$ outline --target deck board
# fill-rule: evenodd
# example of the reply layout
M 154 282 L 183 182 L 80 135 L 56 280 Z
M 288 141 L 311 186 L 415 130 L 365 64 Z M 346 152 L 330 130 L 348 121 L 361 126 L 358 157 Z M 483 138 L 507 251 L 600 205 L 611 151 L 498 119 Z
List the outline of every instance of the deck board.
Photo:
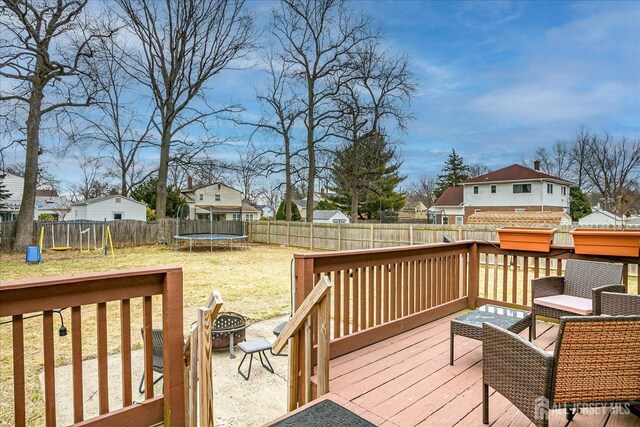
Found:
M 449 366 L 449 321 L 462 313 L 457 313 L 332 360 L 330 366 L 330 393 L 324 397 L 341 402 L 347 402 L 354 412 L 365 414 L 378 425 L 389 426 L 482 426 L 482 349 L 481 342 L 463 337 L 456 336 L 454 366 Z M 640 426 L 640 420 L 632 415 L 610 414 L 608 410 L 590 414 L 578 414 L 571 423 L 566 421 L 564 410 L 551 411 L 550 425 L 557 427 L 628 426 Z M 528 419 L 504 397 L 490 388 L 490 424 L 494 426 L 532 426 Z M 539 347 L 549 351 L 553 350 L 558 330 L 557 325 L 538 321 L 538 338 L 533 342 Z M 528 330 L 520 335 L 527 336 Z

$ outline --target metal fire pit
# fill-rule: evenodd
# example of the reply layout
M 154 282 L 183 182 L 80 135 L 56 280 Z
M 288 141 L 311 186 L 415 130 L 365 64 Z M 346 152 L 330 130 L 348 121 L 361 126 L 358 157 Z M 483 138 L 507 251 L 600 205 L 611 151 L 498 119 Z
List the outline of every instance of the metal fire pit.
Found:
M 235 344 L 245 341 L 245 331 L 249 324 L 248 325 L 249 318 L 234 312 L 225 312 L 218 315 L 212 328 L 212 347 L 215 349 L 229 347 L 230 358 L 235 358 L 234 349 Z

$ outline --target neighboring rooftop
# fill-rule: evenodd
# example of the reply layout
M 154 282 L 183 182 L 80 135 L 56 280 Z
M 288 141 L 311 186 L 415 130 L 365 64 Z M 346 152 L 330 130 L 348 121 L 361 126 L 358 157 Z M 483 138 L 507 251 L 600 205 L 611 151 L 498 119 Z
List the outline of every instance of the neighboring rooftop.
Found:
M 128 200 L 137 203 L 141 204 L 146 206 L 146 204 L 137 200 L 125 196 L 119 195 L 106 195 L 108 196 L 104 196 L 77 202 L 72 204 L 71 206 L 80 206 L 92 204 L 100 202 L 114 198 L 120 198 Z
M 434 206 L 459 206 L 463 204 L 463 189 L 462 185 L 457 187 L 451 187 L 447 188 L 437 200 L 434 204 Z
M 572 183 L 566 180 L 517 164 L 513 164 L 513 165 L 494 171 L 463 181 L 462 184 L 481 183 L 485 183 L 507 181 L 534 180 L 542 179 L 558 181 L 569 185 Z
M 339 210 L 314 210 L 313 215 L 313 219 L 316 220 L 328 220 L 330 219 L 337 214 L 341 214 L 345 215 Z

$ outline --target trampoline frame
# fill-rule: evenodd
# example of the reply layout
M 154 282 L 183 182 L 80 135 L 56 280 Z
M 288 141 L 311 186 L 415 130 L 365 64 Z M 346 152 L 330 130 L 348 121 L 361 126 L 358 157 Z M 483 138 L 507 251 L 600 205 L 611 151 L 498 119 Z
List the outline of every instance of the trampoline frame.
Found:
M 248 237 L 247 235 L 238 235 L 218 233 L 189 233 L 191 234 L 175 235 L 173 236 L 176 241 L 176 250 L 178 247 L 178 242 L 181 240 L 189 240 L 189 251 L 192 252 L 193 242 L 196 241 L 210 241 L 210 251 L 213 252 L 213 242 L 226 242 L 228 248 L 233 249 L 233 243 L 240 243 L 240 249 L 244 248 Z

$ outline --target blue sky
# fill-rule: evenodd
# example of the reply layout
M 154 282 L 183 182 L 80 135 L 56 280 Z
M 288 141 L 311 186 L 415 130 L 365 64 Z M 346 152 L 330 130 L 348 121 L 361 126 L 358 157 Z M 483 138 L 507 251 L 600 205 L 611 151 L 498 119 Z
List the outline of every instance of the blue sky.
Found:
M 383 28 L 388 46 L 409 55 L 412 68 L 420 87 L 412 102 L 415 119 L 404 134 L 395 133 L 394 137 L 402 142 L 399 148 L 404 162 L 402 170 L 410 180 L 422 175 L 437 175 L 452 147 L 470 163 L 483 163 L 494 169 L 517 162 L 540 145 L 549 145 L 560 139 L 570 139 L 582 124 L 595 132 L 608 132 L 614 136 L 640 138 L 640 2 L 487 2 L 355 1 L 351 5 L 369 15 Z M 218 92 L 222 99 L 240 101 L 247 109 L 247 113 L 255 112 L 253 90 L 247 81 L 260 81 L 255 71 L 222 75 L 227 90 Z M 263 2 L 250 2 L 261 22 L 269 11 Z
M 482 163 L 494 169 L 517 162 L 540 145 L 549 145 L 560 139 L 570 139 L 582 124 L 594 132 L 608 132 L 615 137 L 640 138 L 640 2 L 609 1 L 605 2 L 491 2 L 353 1 L 350 6 L 371 16 L 385 33 L 385 42 L 389 47 L 408 55 L 419 87 L 412 102 L 415 120 L 409 124 L 407 134 L 394 133 L 403 161 L 402 172 L 411 180 L 423 175 L 437 175 L 452 147 L 469 163 Z M 208 83 L 207 98 L 218 104 L 241 103 L 249 117 L 258 115 L 254 88 L 259 87 L 264 76 L 258 68 L 223 72 Z M 271 2 L 248 0 L 247 6 L 255 12 L 257 26 L 264 26 L 269 18 Z M 239 139 L 235 146 L 243 148 L 249 131 L 222 124 L 218 129 L 222 137 L 233 135 Z M 218 148 L 217 156 L 231 160 L 236 152 L 235 147 Z M 58 162 L 68 180 L 73 181 L 75 176 L 64 162 Z M 137 105 L 148 105 L 148 101 L 144 100 Z

